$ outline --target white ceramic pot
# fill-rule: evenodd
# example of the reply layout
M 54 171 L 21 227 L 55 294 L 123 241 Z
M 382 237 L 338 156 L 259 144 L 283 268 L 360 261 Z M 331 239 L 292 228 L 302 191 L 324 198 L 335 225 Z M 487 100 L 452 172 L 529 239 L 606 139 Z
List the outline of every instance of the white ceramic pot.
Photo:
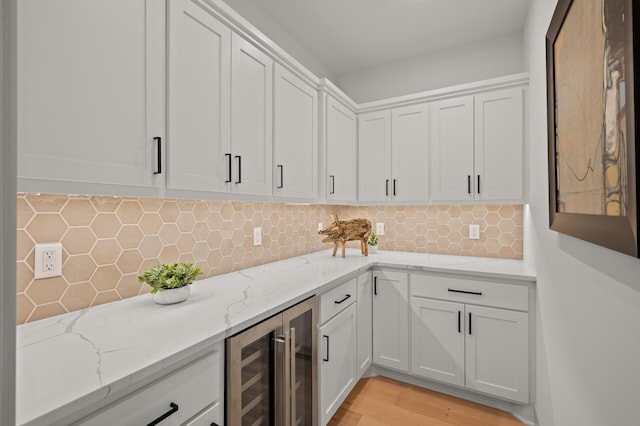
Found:
M 154 302 L 158 304 L 165 305 L 179 303 L 185 301 L 189 297 L 190 293 L 190 286 L 188 285 L 178 288 L 161 290 L 154 294 L 152 294 L 152 298 Z
M 377 252 L 377 245 L 369 245 L 368 248 L 368 253 L 371 254 L 376 254 Z

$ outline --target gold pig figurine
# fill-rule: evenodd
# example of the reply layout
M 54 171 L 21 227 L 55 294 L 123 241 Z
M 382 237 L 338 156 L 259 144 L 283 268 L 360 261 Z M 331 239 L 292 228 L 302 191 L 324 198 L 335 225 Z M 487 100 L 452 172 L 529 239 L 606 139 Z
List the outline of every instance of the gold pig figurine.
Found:
M 345 243 L 348 241 L 360 240 L 361 244 L 361 251 L 363 255 L 368 256 L 368 239 L 371 233 L 372 227 L 371 223 L 368 219 L 360 218 L 345 220 L 339 220 L 338 217 L 332 214 L 331 216 L 331 222 L 328 227 L 318 232 L 321 235 L 326 235 L 322 242 L 334 242 L 335 246 L 332 255 L 335 256 L 340 243 L 342 246 L 342 257 L 345 258 Z

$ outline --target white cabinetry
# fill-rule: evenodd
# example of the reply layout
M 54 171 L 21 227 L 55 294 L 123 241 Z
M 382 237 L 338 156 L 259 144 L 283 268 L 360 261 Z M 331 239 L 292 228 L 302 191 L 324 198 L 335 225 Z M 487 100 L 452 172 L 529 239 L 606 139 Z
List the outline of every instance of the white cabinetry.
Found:
M 325 108 L 326 124 L 327 182 L 327 199 L 331 201 L 352 202 L 356 201 L 356 166 L 357 162 L 356 151 L 356 134 L 357 126 L 356 113 L 328 94 Z
M 357 296 L 356 291 L 356 280 L 354 279 L 320 297 L 320 321 L 324 323 L 319 326 L 319 389 L 320 425 L 326 425 L 358 381 L 356 359 L 356 318 L 357 313 L 355 301 Z
M 164 142 L 164 37 L 165 3 L 140 0 L 117 0 L 96 4 L 78 0 L 48 1 L 18 1 L 18 52 L 18 191 L 157 196 L 164 175 L 158 173 L 157 156 L 158 144 Z
M 527 309 L 528 287 L 461 279 L 411 275 L 412 374 L 475 390 L 503 398 L 523 403 L 529 403 L 529 328 L 528 313 L 512 309 Z M 430 298 L 442 298 L 448 292 L 450 300 L 438 300 Z M 510 292 L 502 292 L 505 287 L 511 288 Z M 493 305 L 498 307 L 479 306 L 479 304 Z
M 406 202 L 427 202 L 428 190 L 428 105 L 424 103 L 394 109 L 363 114 L 359 118 L 359 178 L 359 200 L 365 202 L 387 201 Z
M 373 330 L 372 297 L 373 293 L 372 274 L 370 271 L 357 277 L 357 356 L 358 378 L 362 377 L 372 363 L 372 346 Z
M 373 285 L 373 360 L 374 364 L 402 371 L 408 372 L 409 335 L 408 277 L 406 273 L 386 271 L 373 271 Z
M 438 201 L 482 200 L 487 201 L 520 201 L 523 197 L 523 88 L 517 87 L 488 92 L 476 95 L 442 100 L 431 103 L 431 160 L 430 164 L 431 200 Z
M 274 195 L 282 197 L 315 200 L 317 196 L 317 165 L 318 155 L 317 148 L 318 130 L 317 121 L 318 95 L 317 90 L 292 73 L 276 63 L 275 70 L 274 109 Z

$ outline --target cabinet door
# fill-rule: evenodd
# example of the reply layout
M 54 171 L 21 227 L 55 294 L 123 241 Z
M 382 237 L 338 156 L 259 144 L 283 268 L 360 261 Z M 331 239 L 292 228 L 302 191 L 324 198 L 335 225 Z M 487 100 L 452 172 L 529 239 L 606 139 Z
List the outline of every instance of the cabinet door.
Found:
M 422 298 L 412 297 L 411 303 L 412 333 L 412 374 L 456 385 L 463 386 L 465 381 L 464 372 L 465 355 L 464 304 Z
M 474 196 L 474 147 L 473 143 L 474 133 L 474 109 L 473 97 L 464 97 L 434 102 L 430 105 L 431 129 L 430 145 L 431 149 L 430 176 L 431 199 L 439 201 L 452 200 L 471 200 Z
M 327 199 L 333 201 L 341 201 L 352 202 L 356 200 L 356 114 L 332 97 L 328 97 L 326 109 L 327 117 L 326 137 L 327 143 Z
M 368 272 L 357 277 L 357 356 L 358 378 L 362 377 L 372 362 L 372 340 L 373 336 L 372 297 L 373 293 L 372 274 Z
M 408 352 L 409 348 L 408 339 L 408 279 L 406 273 L 382 271 L 375 271 L 373 275 L 374 283 L 373 308 L 373 360 L 375 364 L 403 371 L 408 371 Z
M 193 418 L 183 426 L 219 426 L 223 425 L 222 407 L 220 402 L 216 402 L 215 404 L 205 411 Z
M 233 190 L 246 194 L 268 195 L 272 193 L 272 77 L 273 60 L 250 43 L 234 33 L 232 37 L 231 120 L 231 149 L 234 165 Z
M 142 0 L 116 0 L 97 4 L 80 0 L 64 0 L 58 1 L 33 0 L 18 2 L 18 93 L 18 190 L 34 192 L 111 193 L 115 195 L 158 195 L 163 175 L 155 175 L 157 145 L 153 137 L 164 138 L 164 32 L 165 10 L 164 2 L 150 2 Z
M 476 116 L 475 137 L 475 170 L 476 198 L 483 200 L 522 200 L 523 193 L 523 88 L 513 88 L 475 96 L 475 112 Z
M 282 67 L 276 64 L 275 69 L 274 154 L 275 195 L 285 197 L 309 199 L 315 200 L 317 196 L 317 99 L 318 95 L 315 89 Z
M 168 120 L 168 187 L 172 189 L 221 192 L 229 190 L 231 178 L 230 161 L 230 86 L 231 30 L 214 18 L 204 5 L 187 0 L 170 1 L 169 29 Z
M 320 343 L 320 407 L 321 425 L 325 425 L 335 413 L 355 384 L 357 380 L 356 353 L 356 305 L 353 304 L 322 326 L 319 331 Z
M 426 201 L 428 196 L 428 126 L 427 103 L 413 106 L 392 109 L 392 175 L 391 190 L 394 200 L 400 202 Z
M 376 112 L 362 114 L 358 116 L 359 130 L 358 140 L 359 148 L 359 159 L 358 163 L 359 175 L 358 183 L 359 193 L 359 201 L 370 202 L 390 200 L 391 168 L 391 110 L 385 110 Z
M 472 389 L 523 403 L 529 403 L 529 326 L 527 313 L 471 305 L 467 305 L 466 366 L 466 386 Z

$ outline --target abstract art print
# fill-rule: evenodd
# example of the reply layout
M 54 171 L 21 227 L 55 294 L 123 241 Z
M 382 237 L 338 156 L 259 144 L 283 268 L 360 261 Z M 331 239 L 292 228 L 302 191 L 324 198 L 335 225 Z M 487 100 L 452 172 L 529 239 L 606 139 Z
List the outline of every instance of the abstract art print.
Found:
M 637 221 L 636 206 L 637 194 L 635 125 L 636 121 L 633 48 L 636 35 L 633 26 L 636 11 L 631 0 L 559 0 L 547 36 L 547 58 L 550 228 L 554 230 L 638 257 Z

